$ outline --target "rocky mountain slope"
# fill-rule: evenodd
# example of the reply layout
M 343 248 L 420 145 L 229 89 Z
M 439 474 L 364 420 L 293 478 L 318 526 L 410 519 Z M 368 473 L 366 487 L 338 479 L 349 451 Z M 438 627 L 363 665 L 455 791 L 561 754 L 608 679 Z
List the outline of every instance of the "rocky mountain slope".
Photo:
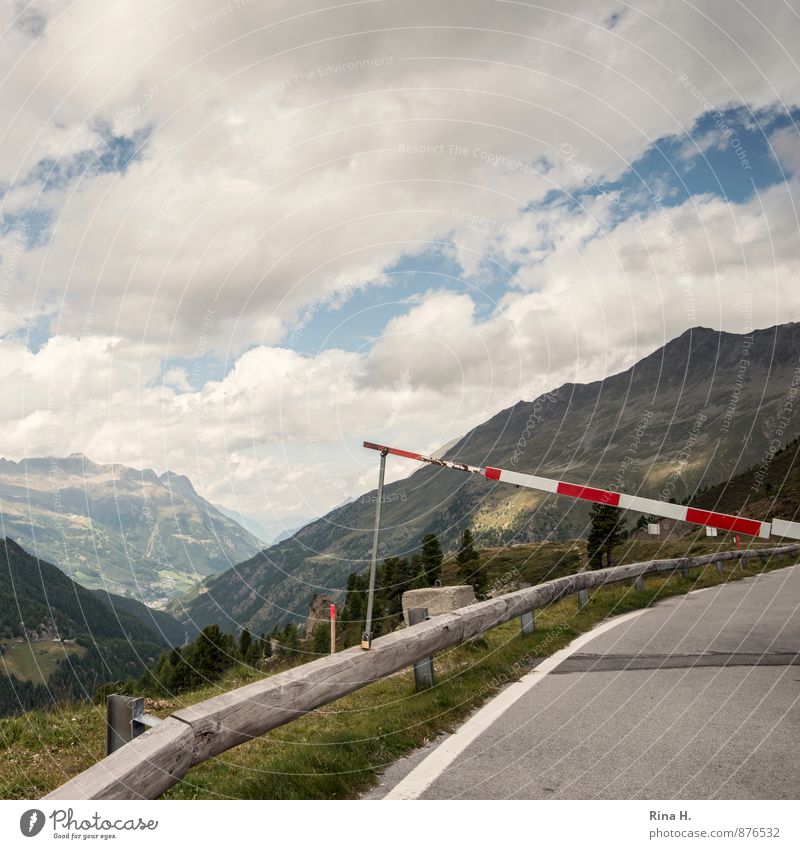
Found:
M 522 401 L 473 429 L 447 450 L 446 457 L 478 465 L 492 465 L 681 502 L 699 488 L 725 480 L 762 461 L 776 445 L 784 445 L 800 433 L 800 411 L 794 411 L 800 380 L 800 324 L 788 324 L 742 336 L 696 327 L 621 373 L 591 384 L 567 384 L 533 401 Z M 299 530 L 295 535 L 234 568 L 205 582 L 201 588 L 172 607 L 174 614 L 202 626 L 213 621 L 232 631 L 244 624 L 257 630 L 305 615 L 312 594 L 343 587 L 349 573 L 367 566 L 376 496 L 373 491 Z M 380 556 L 408 554 L 427 531 L 435 531 L 449 548 L 467 524 L 475 529 L 480 547 L 581 536 L 585 529 L 588 509 L 584 503 L 499 484 L 438 467 L 417 467 L 409 462 L 410 477 L 386 487 Z
M 256 538 L 197 494 L 188 478 L 167 471 L 159 477 L 151 470 L 138 470 L 117 464 L 98 464 L 79 454 L 64 458 L 35 458 L 14 462 L 0 458 L 0 531 L 42 559 L 57 564 L 81 585 L 125 595 L 151 603 L 164 603 L 168 598 L 185 591 L 202 578 L 222 571 L 242 560 L 253 556 L 263 545 Z

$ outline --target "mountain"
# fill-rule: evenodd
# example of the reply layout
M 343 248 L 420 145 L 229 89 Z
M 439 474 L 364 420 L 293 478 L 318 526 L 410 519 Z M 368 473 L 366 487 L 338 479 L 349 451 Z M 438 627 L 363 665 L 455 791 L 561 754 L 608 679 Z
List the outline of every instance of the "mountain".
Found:
M 138 617 L 119 609 L 115 611 L 106 602 L 72 580 L 55 566 L 32 556 L 14 541 L 7 538 L 0 541 L 0 638 L 21 638 L 25 640 L 72 638 L 82 634 L 88 635 L 96 640 L 115 639 L 169 645 L 169 641 L 162 638 Z
M 99 686 L 111 681 L 119 681 L 141 674 L 144 668 L 152 666 L 161 652 L 172 642 L 120 607 L 114 608 L 93 593 L 74 582 L 57 567 L 31 555 L 10 538 L 0 539 L 0 709 L 0 717 L 35 707 L 47 707 L 64 701 L 91 698 Z
M 567 384 L 532 401 L 521 401 L 468 432 L 445 452 L 447 458 L 481 466 L 490 465 L 680 502 L 699 488 L 725 480 L 762 461 L 776 445 L 784 445 L 800 433 L 800 413 L 793 410 L 800 377 L 800 324 L 787 324 L 742 335 L 695 327 L 621 373 L 590 384 Z M 374 490 L 308 525 L 294 535 L 228 571 L 205 581 L 200 589 L 175 602 L 171 611 L 180 619 L 193 620 L 200 628 L 212 621 L 231 631 L 243 625 L 257 631 L 303 616 L 314 593 L 343 587 L 350 572 L 364 569 L 368 563 L 375 504 Z M 451 551 L 459 533 L 467 524 L 475 530 L 480 547 L 581 536 L 589 513 L 587 503 L 517 488 L 434 466 L 419 467 L 409 461 L 410 477 L 385 487 L 380 557 L 409 554 L 427 531 L 434 531 Z
M 284 531 L 285 525 L 282 521 L 272 521 L 264 522 L 253 516 L 218 505 L 214 505 L 222 514 L 236 522 L 250 534 L 262 543 L 261 548 L 266 547 L 267 544 L 275 541 L 275 537 Z M 298 528 L 308 523 L 304 522 Z
M 262 543 L 196 493 L 188 478 L 168 471 L 159 476 L 152 470 L 138 470 L 117 464 L 97 464 L 79 453 L 66 458 L 35 458 L 14 462 L 0 458 L 0 530 L 43 559 L 58 564 L 81 585 L 130 596 L 151 603 L 164 603 L 168 598 L 185 591 L 202 578 L 224 570 L 259 551 Z
M 128 619 L 132 617 L 145 625 L 149 632 L 157 636 L 160 641 L 170 646 L 181 646 L 196 635 L 196 630 L 192 626 L 187 627 L 165 611 L 149 607 L 143 603 L 132 598 L 113 594 L 103 589 L 98 589 L 89 591 L 106 606 L 112 609 L 118 617 Z
M 735 477 L 715 485 L 700 489 L 690 500 L 691 505 L 699 508 L 732 513 L 738 512 L 758 520 L 769 521 L 776 517 L 792 521 L 800 521 L 800 437 L 777 451 L 769 463 L 760 462 Z

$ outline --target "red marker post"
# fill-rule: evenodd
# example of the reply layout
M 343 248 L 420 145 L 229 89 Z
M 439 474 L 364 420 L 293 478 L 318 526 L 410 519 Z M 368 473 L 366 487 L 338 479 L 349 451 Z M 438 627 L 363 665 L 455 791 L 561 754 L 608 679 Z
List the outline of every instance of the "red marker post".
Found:
M 336 650 L 336 607 L 335 603 L 331 603 L 330 608 L 330 653 L 334 654 Z

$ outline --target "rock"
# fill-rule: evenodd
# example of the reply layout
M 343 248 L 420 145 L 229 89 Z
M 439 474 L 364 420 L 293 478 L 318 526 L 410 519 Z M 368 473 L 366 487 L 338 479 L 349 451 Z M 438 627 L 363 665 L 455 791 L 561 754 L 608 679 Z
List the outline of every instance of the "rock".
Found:
M 430 618 L 439 615 L 473 604 L 476 600 L 473 587 L 468 585 L 433 587 L 411 590 L 403 593 L 402 600 L 403 618 L 408 625 L 408 609 L 413 608 L 427 608 Z
M 329 622 L 330 618 L 330 612 L 331 598 L 329 597 L 315 594 L 312 599 L 307 616 L 305 627 L 305 634 L 307 637 L 312 635 L 315 627 L 319 622 Z

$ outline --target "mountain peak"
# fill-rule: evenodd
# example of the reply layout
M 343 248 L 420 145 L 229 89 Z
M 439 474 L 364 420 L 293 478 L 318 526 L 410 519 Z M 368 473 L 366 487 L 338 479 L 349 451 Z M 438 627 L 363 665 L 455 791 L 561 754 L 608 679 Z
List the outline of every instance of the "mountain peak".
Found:
M 157 478 L 162 484 L 173 492 L 195 497 L 199 497 L 189 478 L 186 476 L 167 470 Z

